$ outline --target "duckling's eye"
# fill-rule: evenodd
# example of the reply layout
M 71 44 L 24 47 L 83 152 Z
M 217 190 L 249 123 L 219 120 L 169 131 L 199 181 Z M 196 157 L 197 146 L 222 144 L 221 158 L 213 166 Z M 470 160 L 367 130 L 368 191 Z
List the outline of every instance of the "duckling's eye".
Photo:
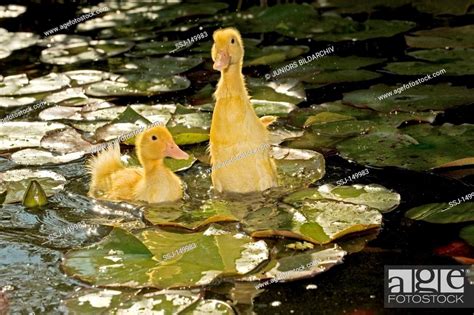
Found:
M 153 141 L 157 140 L 157 138 L 154 134 L 151 138 Z
M 235 41 L 233 37 L 231 40 L 231 44 L 234 44 Z

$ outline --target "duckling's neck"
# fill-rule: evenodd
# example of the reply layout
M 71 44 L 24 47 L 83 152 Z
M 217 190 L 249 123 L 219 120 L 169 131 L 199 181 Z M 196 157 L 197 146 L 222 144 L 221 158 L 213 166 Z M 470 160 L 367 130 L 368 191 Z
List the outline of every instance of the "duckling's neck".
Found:
M 142 161 L 142 163 L 144 171 L 144 177 L 146 181 L 149 180 L 153 180 L 161 177 L 165 174 L 169 173 L 171 171 L 164 165 L 164 161 L 163 159 L 160 159 L 156 160 L 146 160 Z
M 242 74 L 242 63 L 241 62 L 232 64 L 225 70 L 221 72 L 221 77 L 217 86 L 217 89 L 215 94 L 216 98 L 238 97 L 242 97 L 248 100 L 248 95 L 243 75 Z

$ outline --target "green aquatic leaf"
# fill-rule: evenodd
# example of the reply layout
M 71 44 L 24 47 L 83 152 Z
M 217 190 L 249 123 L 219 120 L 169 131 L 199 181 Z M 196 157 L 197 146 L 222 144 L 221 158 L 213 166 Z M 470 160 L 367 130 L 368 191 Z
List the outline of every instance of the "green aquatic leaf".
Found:
M 473 146 L 468 144 L 473 142 L 474 132 L 473 126 L 467 124 L 456 126 L 448 124 L 440 126 L 433 126 L 423 124 L 406 127 L 396 132 L 383 131 L 375 132 L 345 140 L 337 144 L 337 148 L 343 157 L 356 161 L 361 164 L 377 166 L 396 166 L 414 170 L 425 170 L 439 166 L 460 159 L 474 156 L 474 151 Z
M 150 96 L 160 94 L 167 92 L 173 92 L 187 89 L 190 85 L 190 81 L 184 77 L 179 76 L 163 77 L 156 76 L 153 74 L 147 72 L 142 74 L 128 74 L 118 77 L 115 81 L 107 80 L 91 84 L 87 87 L 85 91 L 87 95 L 99 97 L 110 96 Z
M 133 235 L 119 228 L 114 228 L 109 236 L 100 242 L 83 249 L 72 250 L 67 253 L 63 262 L 63 268 L 67 274 L 74 275 L 81 280 L 98 285 L 110 287 L 124 286 L 136 288 L 147 287 L 160 287 L 158 288 L 206 285 L 222 273 L 237 275 L 245 274 L 252 271 L 261 263 L 268 259 L 269 251 L 265 242 L 261 241 L 254 242 L 251 238 L 242 234 L 233 234 L 210 227 L 207 231 L 188 234 L 167 232 L 156 229 L 147 229 Z
M 453 27 L 443 27 L 426 30 L 421 30 L 405 36 L 408 47 L 419 48 L 444 48 L 448 47 L 453 48 L 474 48 L 474 25 L 465 25 L 467 26 Z
M 309 75 L 300 79 L 303 81 L 309 83 L 306 88 L 312 88 L 314 85 L 317 89 L 321 85 L 350 82 L 369 81 L 380 77 L 382 76 L 378 73 L 366 70 L 340 70 L 336 71 L 326 71 L 318 73 L 315 75 Z
M 388 212 L 396 208 L 400 203 L 400 195 L 387 189 L 382 186 L 373 184 L 369 185 L 360 185 L 358 184 L 350 186 L 336 186 L 328 184 L 315 188 L 309 188 L 295 192 L 285 197 L 284 201 L 293 205 L 296 206 L 305 201 L 306 200 L 331 200 L 369 206 L 382 212 Z M 360 174 L 360 177 L 365 176 L 368 171 Z
M 194 68 L 203 62 L 204 59 L 192 57 L 183 58 L 185 57 L 171 57 L 167 57 L 125 60 L 121 60 L 120 66 L 114 72 L 129 73 L 136 73 L 140 74 L 145 73 L 149 73 L 157 76 L 166 77 L 183 73 Z M 114 63 L 117 61 L 110 61 Z
M 221 222 L 234 222 L 239 220 L 233 212 L 238 210 L 233 207 L 239 208 L 243 207 L 237 203 L 228 201 L 218 201 L 210 200 L 205 202 L 197 209 L 192 206 L 192 204 L 182 206 L 178 205 L 148 206 L 145 209 L 144 216 L 146 220 L 155 225 L 180 227 L 192 230 L 197 230 L 212 223 Z
M 130 57 L 137 58 L 141 58 L 150 56 L 165 55 L 169 54 L 172 51 L 176 49 L 178 41 L 152 41 L 148 42 L 137 43 L 134 47 L 132 51 L 126 53 L 125 56 Z
M 432 223 L 439 223 L 443 224 L 474 221 L 474 213 L 472 210 L 474 206 L 474 202 L 457 202 L 443 203 L 432 203 L 419 206 L 406 211 L 405 216 L 414 220 L 420 220 Z
M 201 143 L 209 140 L 210 136 L 209 134 L 209 130 L 204 129 L 195 127 L 188 128 L 182 125 L 176 125 L 172 127 L 168 127 L 168 129 L 172 135 L 177 145 L 187 145 Z
M 463 228 L 462 228 L 459 234 L 459 236 L 472 246 L 474 246 L 474 225 L 469 225 Z
M 39 147 L 41 143 L 41 139 L 45 136 L 48 131 L 63 129 L 67 127 L 66 125 L 58 123 L 34 122 L 4 122 L 0 124 L 0 150 L 6 150 L 22 148 L 32 148 Z
M 10 203 L 21 202 L 32 181 L 35 181 L 41 185 L 46 196 L 51 196 L 62 190 L 67 180 L 61 175 L 51 171 L 45 170 L 19 169 L 17 170 L 11 170 L 1 173 L 0 174 L 0 181 L 6 183 L 7 187 L 7 195 L 5 199 L 5 203 Z M 35 185 L 31 193 L 35 193 L 36 187 Z M 29 199 L 27 204 L 31 204 Z
M 178 160 L 170 158 L 166 158 L 164 162 L 165 165 L 174 172 L 178 172 L 186 170 L 192 167 L 193 165 L 197 160 L 194 156 L 195 155 L 190 154 L 188 159 L 186 160 Z
M 22 204 L 26 207 L 29 208 L 33 208 L 40 207 L 47 204 L 47 198 L 46 194 L 41 186 L 36 180 L 32 180 L 29 184 L 23 198 Z
M 304 124 L 304 127 L 309 127 L 307 126 L 322 124 L 339 121 L 351 120 L 355 120 L 355 118 L 354 117 L 336 113 L 328 112 L 322 112 L 312 116 L 309 116 Z
M 96 61 L 119 55 L 131 49 L 135 45 L 131 42 L 122 40 L 95 40 L 88 43 L 59 44 L 43 50 L 41 54 L 40 60 L 44 63 L 58 65 L 67 65 L 77 63 Z
M 244 67 L 245 66 L 268 65 L 282 62 L 286 60 L 289 60 L 306 53 L 309 52 L 309 47 L 305 46 L 266 46 L 261 48 L 254 47 L 246 48 Z
M 29 80 L 25 74 L 6 77 L 0 82 L 0 96 L 20 96 L 50 92 L 57 91 L 69 85 L 71 80 L 64 74 L 49 73 L 51 74 Z
M 26 6 L 11 4 L 8 5 L 4 5 L 0 6 L 0 19 L 9 18 L 15 18 L 27 11 L 27 7 Z
M 84 152 L 75 152 L 67 154 L 55 154 L 49 151 L 41 149 L 23 149 L 25 150 L 20 150 L 13 153 L 10 158 L 13 162 L 19 165 L 34 166 L 44 165 L 49 164 L 63 164 L 80 159 L 84 156 Z
M 397 111 L 410 112 L 415 112 L 431 110 L 438 111 L 470 103 L 474 101 L 474 96 L 470 89 L 462 86 L 451 86 L 443 84 L 433 85 L 420 85 L 405 89 L 401 91 L 402 86 L 389 86 L 382 84 L 378 84 L 366 90 L 358 90 L 344 94 L 343 102 L 356 106 L 364 108 L 368 107 L 380 112 L 393 112 Z M 385 97 L 387 93 L 393 93 L 389 97 Z

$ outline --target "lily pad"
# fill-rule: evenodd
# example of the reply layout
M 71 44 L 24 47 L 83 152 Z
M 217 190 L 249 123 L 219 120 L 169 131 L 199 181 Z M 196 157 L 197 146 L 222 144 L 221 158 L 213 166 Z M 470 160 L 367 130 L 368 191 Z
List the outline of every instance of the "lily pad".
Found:
M 292 59 L 296 57 L 309 51 L 309 47 L 305 46 L 266 46 L 261 48 L 253 47 L 246 50 L 244 66 L 268 65 L 281 62 Z
M 128 57 L 141 58 L 151 56 L 161 55 L 165 55 L 170 54 L 170 52 L 176 49 L 176 41 L 152 41 L 150 42 L 145 42 L 136 44 L 132 51 L 131 51 L 124 55 Z
M 169 76 L 179 74 L 187 71 L 197 66 L 203 62 L 203 59 L 191 57 L 186 58 L 182 57 L 168 57 L 158 58 L 135 59 L 124 61 L 119 68 L 115 70 L 116 72 L 127 73 L 136 73 L 140 74 L 145 73 L 151 73 L 156 76 Z
M 44 63 L 59 65 L 66 65 L 81 62 L 97 61 L 121 54 L 129 50 L 133 47 L 133 43 L 121 40 L 101 40 L 97 41 L 92 41 L 89 43 L 82 43 L 64 44 L 56 45 L 52 47 L 44 49 L 41 54 L 40 60 Z
M 433 85 L 420 85 L 404 90 L 399 93 L 393 92 L 402 87 L 398 86 L 389 86 L 382 84 L 378 84 L 367 90 L 358 90 L 344 94 L 343 102 L 356 106 L 364 108 L 368 107 L 380 112 L 392 112 L 396 111 L 413 112 L 432 110 L 442 110 L 474 102 L 474 96 L 471 90 L 465 87 L 459 86 L 451 86 L 443 84 Z M 391 92 L 394 93 L 388 97 L 384 95 Z
M 472 210 L 474 206 L 474 202 L 452 202 L 448 203 L 435 203 L 427 204 L 410 209 L 405 214 L 405 216 L 411 219 L 424 221 L 432 223 L 442 223 L 442 224 L 474 221 L 474 213 Z
M 15 18 L 24 13 L 28 9 L 24 6 L 20 5 L 8 4 L 10 5 L 4 5 L 0 6 L 0 19 L 7 18 Z
M 115 81 L 107 80 L 89 85 L 86 89 L 86 94 L 97 97 L 112 96 L 148 96 L 155 95 L 167 92 L 172 92 L 187 89 L 190 85 L 190 81 L 184 77 L 180 76 L 162 77 L 155 76 L 150 73 L 149 74 L 139 75 L 127 75 L 121 76 Z
M 22 201 L 25 193 L 29 184 L 32 180 L 36 180 L 40 184 L 47 196 L 51 196 L 62 190 L 67 180 L 61 175 L 51 171 L 45 170 L 19 169 L 17 170 L 12 170 L 0 173 L 0 181 L 5 182 L 7 186 L 7 193 L 5 203 L 13 203 Z
M 472 246 L 474 246 L 474 225 L 469 225 L 463 228 L 462 228 L 459 234 L 462 239 L 463 239 Z
M 16 50 L 23 49 L 34 45 L 39 41 L 39 36 L 33 33 L 25 32 L 8 32 L 6 29 L 0 28 L 0 47 L 5 50 L 10 52 Z M 1 15 L 1 9 L 0 12 Z
M 400 195 L 385 188 L 379 185 L 367 185 L 335 186 L 328 184 L 315 188 L 310 188 L 298 191 L 291 194 L 284 199 L 283 201 L 297 206 L 306 200 L 321 200 L 325 199 L 338 201 L 361 205 L 365 205 L 383 212 L 388 212 L 396 208 L 400 203 Z
M 181 125 L 176 125 L 176 126 L 168 128 L 174 139 L 177 145 L 186 145 L 200 143 L 204 142 L 209 140 L 210 136 L 208 130 L 200 128 L 194 127 L 188 128 Z
M 22 165 L 26 165 L 31 166 L 35 165 L 56 164 L 61 164 L 69 162 L 80 159 L 85 154 L 82 152 L 75 152 L 67 154 L 54 154 L 48 151 L 39 149 L 25 149 L 16 152 L 11 155 L 11 160 L 17 164 Z
M 7 150 L 19 148 L 35 147 L 39 147 L 41 143 L 41 140 L 45 134 L 49 131 L 66 128 L 68 126 L 58 123 L 34 122 L 5 122 L 0 125 L 0 150 Z
M 212 229 L 200 233 L 186 234 L 166 232 L 155 229 L 148 229 L 133 235 L 119 228 L 114 228 L 110 234 L 100 242 L 83 249 L 72 250 L 67 253 L 63 262 L 63 268 L 65 272 L 87 282 L 109 287 L 125 286 L 137 288 L 146 287 L 167 287 L 196 286 L 209 284 L 213 279 L 223 273 L 239 275 L 251 272 L 261 263 L 268 259 L 269 251 L 264 241 L 253 242 L 251 238 L 242 234 L 214 233 Z M 198 259 L 200 264 L 195 264 Z M 187 251 L 181 250 L 186 247 Z
M 128 293 L 115 290 L 104 290 L 95 289 L 78 292 L 64 301 L 64 306 L 69 313 L 82 314 L 95 313 L 99 311 L 109 313 L 137 314 L 142 313 L 150 314 L 157 312 L 168 315 L 181 313 L 185 311 L 189 314 L 201 314 L 211 310 L 214 314 L 225 315 L 233 315 L 234 312 L 230 306 L 224 302 L 210 299 L 203 299 L 197 294 L 191 292 L 166 290 L 156 292 L 137 295 L 133 293 Z
M 66 75 L 62 74 L 50 73 L 48 75 L 29 80 L 25 75 L 19 80 L 18 76 L 14 76 L 10 81 L 9 77 L 5 77 L 1 83 L 0 81 L 0 96 L 20 96 L 32 94 L 36 94 L 56 91 L 61 89 L 69 85 L 70 79 Z
M 356 161 L 361 164 L 377 166 L 396 166 L 414 170 L 425 170 L 439 166 L 460 159 L 474 156 L 474 150 L 472 145 L 474 134 L 474 126 L 466 124 L 457 126 L 446 124 L 439 127 L 426 125 L 423 124 L 410 126 L 402 129 L 404 133 L 387 131 L 373 132 L 368 134 L 345 140 L 337 144 L 337 148 L 343 157 Z
M 465 25 L 467 26 L 453 27 L 443 27 L 427 30 L 421 30 L 413 33 L 413 34 L 405 36 L 408 46 L 415 48 L 444 48 L 448 47 L 455 48 L 474 48 L 474 25 Z
M 315 200 L 313 201 L 304 201 L 298 209 L 294 208 L 282 208 L 278 211 L 283 211 L 285 220 L 275 221 L 273 226 L 270 221 L 264 225 L 261 224 L 257 225 L 253 224 L 251 220 L 245 220 L 246 228 L 255 238 L 282 236 L 300 239 L 317 244 L 326 244 L 346 235 L 360 232 L 380 227 L 382 220 L 382 214 L 377 210 L 363 205 L 359 205 L 328 200 Z

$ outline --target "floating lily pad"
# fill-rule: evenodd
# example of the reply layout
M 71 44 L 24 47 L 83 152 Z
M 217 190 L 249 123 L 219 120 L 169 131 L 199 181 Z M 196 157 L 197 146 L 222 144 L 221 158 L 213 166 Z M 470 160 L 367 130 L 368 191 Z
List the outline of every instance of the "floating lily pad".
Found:
M 114 76 L 110 73 L 102 71 L 96 70 L 87 70 L 76 70 L 64 72 L 63 74 L 67 75 L 71 80 L 72 85 L 80 86 L 93 83 L 99 82 L 110 78 Z
M 40 142 L 44 135 L 49 131 L 65 128 L 67 126 L 59 123 L 31 122 L 5 122 L 0 125 L 0 150 L 7 150 L 19 148 L 36 147 L 40 147 Z
M 89 43 L 92 39 L 90 37 L 86 36 L 66 34 L 54 34 L 56 35 L 51 35 L 46 37 L 42 39 L 38 42 L 38 46 L 45 47 L 49 47 L 57 45 L 62 45 L 85 44 Z
M 98 41 L 92 41 L 89 43 L 82 43 L 64 44 L 56 45 L 52 47 L 44 49 L 41 54 L 40 60 L 44 63 L 59 65 L 66 65 L 80 62 L 97 61 L 120 54 L 129 50 L 133 47 L 133 43 L 121 40 L 102 40 Z
M 431 62 L 414 61 L 398 62 L 389 63 L 383 68 L 395 74 L 406 75 L 418 75 L 423 76 L 441 71 L 443 69 L 446 71 L 444 75 L 455 76 L 470 75 L 474 74 L 473 57 L 474 49 L 465 49 L 458 48 L 450 50 L 442 49 L 420 50 L 409 53 L 407 54 L 417 58 Z
M 322 2 L 316 2 L 312 4 L 318 8 L 329 9 L 334 9 L 336 12 L 345 14 L 364 13 L 369 13 L 380 10 L 385 9 L 391 9 L 400 7 L 411 3 L 414 1 L 406 0 L 373 0 L 369 2 L 356 2 L 349 0 L 329 0 Z
M 338 83 L 351 82 L 367 81 L 375 79 L 380 77 L 381 75 L 378 73 L 366 70 L 341 70 L 339 71 L 326 71 L 319 73 L 316 75 L 309 76 L 302 78 L 302 81 L 313 84 L 321 85 Z M 309 85 L 308 88 L 312 88 L 312 85 Z
M 0 173 L 0 181 L 6 183 L 7 187 L 7 194 L 5 199 L 5 203 L 13 203 L 22 201 L 25 193 L 29 184 L 32 180 L 36 180 L 40 184 L 47 196 L 51 196 L 62 190 L 67 180 L 61 175 L 51 171 L 45 170 L 19 169 L 17 170 L 12 170 Z
M 448 47 L 455 48 L 474 48 L 474 25 L 465 25 L 467 26 L 453 27 L 444 27 L 427 30 L 422 30 L 415 32 L 411 35 L 404 36 L 408 46 L 415 48 L 444 48 Z
M 182 206 L 178 205 L 174 206 L 170 205 L 156 206 L 147 206 L 145 209 L 144 216 L 146 220 L 155 225 L 180 227 L 192 230 L 197 230 L 212 223 L 221 222 L 234 222 L 239 220 L 233 212 L 234 207 L 238 207 L 238 204 L 228 201 L 207 201 L 197 209 L 189 205 Z
M 36 102 L 36 98 L 34 97 L 0 97 L 0 107 L 7 107 L 5 108 L 14 107 L 18 107 L 22 106 L 31 105 Z
M 244 66 L 268 65 L 281 62 L 292 59 L 296 57 L 309 51 L 309 47 L 305 46 L 264 46 L 266 47 L 259 48 L 255 47 L 247 48 L 245 56 L 246 62 L 245 60 Z
M 9 77 L 5 77 L 1 83 L 0 81 L 0 96 L 21 96 L 31 94 L 36 94 L 50 92 L 59 90 L 69 85 L 70 79 L 66 76 L 62 74 L 50 73 L 48 75 L 29 80 L 25 75 L 21 75 L 22 79 L 17 76 L 11 77 L 10 81 Z
M 48 132 L 41 140 L 41 147 L 49 150 L 54 153 L 65 154 L 73 153 L 82 152 L 86 151 L 91 148 L 91 143 L 90 143 L 82 138 L 82 135 L 73 128 L 69 127 L 59 130 L 53 130 Z
M 474 246 L 474 225 L 469 225 L 461 229 L 459 236 L 463 239 L 472 246 Z
M 148 96 L 155 95 L 167 92 L 172 92 L 187 89 L 190 85 L 190 81 L 184 77 L 180 76 L 162 77 L 155 76 L 151 74 L 137 75 L 130 75 L 130 74 L 119 77 L 116 81 L 107 80 L 89 85 L 86 89 L 86 94 L 97 97 L 112 96 Z
M 313 201 L 305 201 L 298 209 L 294 208 L 279 208 L 275 211 L 281 212 L 282 219 L 277 221 L 268 221 L 265 223 L 256 225 L 252 220 L 244 219 L 245 229 L 251 233 L 252 237 L 269 237 L 282 236 L 300 239 L 317 244 L 326 244 L 348 234 L 360 232 L 380 227 L 382 220 L 382 214 L 377 210 L 363 205 L 359 205 L 328 200 L 315 200 Z M 267 210 L 263 208 L 258 213 Z M 270 217 L 268 213 L 263 217 Z M 253 212 L 253 217 L 257 214 Z
M 356 41 L 385 37 L 391 37 L 409 30 L 415 27 L 416 23 L 408 21 L 389 20 L 391 21 L 383 20 L 370 19 L 354 27 L 344 29 L 317 35 L 318 40 L 339 42 L 337 41 Z
M 290 203 L 296 206 L 306 200 L 319 200 L 326 199 L 333 200 L 355 204 L 365 205 L 383 212 L 387 212 L 392 210 L 400 204 L 400 195 L 385 188 L 379 185 L 366 185 L 338 186 L 328 184 L 315 188 L 310 188 L 295 192 L 285 198 L 284 202 Z
M 39 36 L 33 33 L 25 32 L 8 32 L 6 29 L 0 28 L 0 47 L 5 50 L 10 52 L 16 50 L 23 49 L 34 45 L 39 41 Z M 0 12 L 1 15 L 1 9 Z
M 339 150 L 343 157 L 356 161 L 361 164 L 365 164 L 377 166 L 397 166 L 414 170 L 425 170 L 457 160 L 462 158 L 474 156 L 474 150 L 472 145 L 474 134 L 474 126 L 465 124 L 457 126 L 446 124 L 442 126 L 414 125 L 401 129 L 405 133 L 387 131 L 373 132 L 368 134 L 345 140 L 337 145 L 337 149 Z
M 45 150 L 37 149 L 26 149 L 15 152 L 11 156 L 11 160 L 17 164 L 22 165 L 26 165 L 31 166 L 35 165 L 56 164 L 61 164 L 69 162 L 80 159 L 84 154 L 83 152 L 75 152 L 67 154 L 55 154 L 51 152 Z
M 209 284 L 213 279 L 222 273 L 239 275 L 251 272 L 261 263 L 268 259 L 269 251 L 264 241 L 253 242 L 251 238 L 242 234 L 233 235 L 229 233 L 213 233 L 211 228 L 201 233 L 185 234 L 166 232 L 155 229 L 145 230 L 134 235 L 115 227 L 109 236 L 98 243 L 84 249 L 72 250 L 67 253 L 62 266 L 66 272 L 84 281 L 98 285 L 111 287 L 124 286 L 137 288 L 144 287 L 165 287 L 196 286 Z M 188 245 L 188 251 L 180 250 Z M 199 258 L 199 264 L 195 263 Z
M 185 312 L 189 314 L 201 314 L 210 310 L 215 314 L 230 315 L 235 314 L 231 307 L 223 301 L 207 299 L 201 299 L 199 295 L 184 291 L 175 291 L 167 290 L 139 295 L 113 290 L 102 290 L 94 289 L 92 290 L 82 291 L 67 299 L 63 304 L 69 313 L 81 314 L 101 312 L 112 313 L 130 313 L 134 314 L 143 313 L 151 313 L 158 312 L 169 315 Z
M 10 5 L 4 5 L 0 6 L 0 19 L 7 18 L 15 18 L 24 13 L 28 9 L 24 6 L 20 5 L 8 4 Z
M 209 140 L 210 136 L 209 131 L 201 128 L 194 127 L 188 128 L 181 125 L 176 125 L 176 126 L 168 128 L 174 139 L 177 145 L 186 145 L 199 143 L 204 142 Z
M 131 57 L 139 58 L 151 56 L 161 55 L 165 55 L 170 54 L 170 52 L 176 49 L 176 41 L 153 41 L 149 42 L 140 43 L 136 44 L 132 51 L 125 54 L 126 56 Z
M 197 66 L 203 62 L 203 59 L 191 57 L 186 58 L 182 57 L 164 57 L 162 58 L 157 58 L 135 59 L 124 61 L 116 71 L 116 72 L 129 73 L 136 73 L 140 74 L 145 73 L 150 73 L 156 76 L 163 76 L 165 77 L 185 72 Z
M 366 107 L 382 112 L 391 112 L 398 111 L 413 112 L 431 110 L 442 110 L 474 102 L 474 96 L 470 89 L 460 86 L 451 86 L 442 84 L 434 85 L 419 85 L 405 90 L 385 98 L 384 95 L 400 88 L 400 86 L 389 86 L 382 84 L 378 84 L 367 90 L 358 90 L 344 94 L 343 102 L 363 108 Z
M 474 221 L 474 213 L 472 210 L 474 207 L 474 202 L 451 202 L 449 203 L 435 203 L 427 204 L 410 209 L 405 214 L 405 216 L 411 219 L 424 221 L 432 223 L 453 223 Z

